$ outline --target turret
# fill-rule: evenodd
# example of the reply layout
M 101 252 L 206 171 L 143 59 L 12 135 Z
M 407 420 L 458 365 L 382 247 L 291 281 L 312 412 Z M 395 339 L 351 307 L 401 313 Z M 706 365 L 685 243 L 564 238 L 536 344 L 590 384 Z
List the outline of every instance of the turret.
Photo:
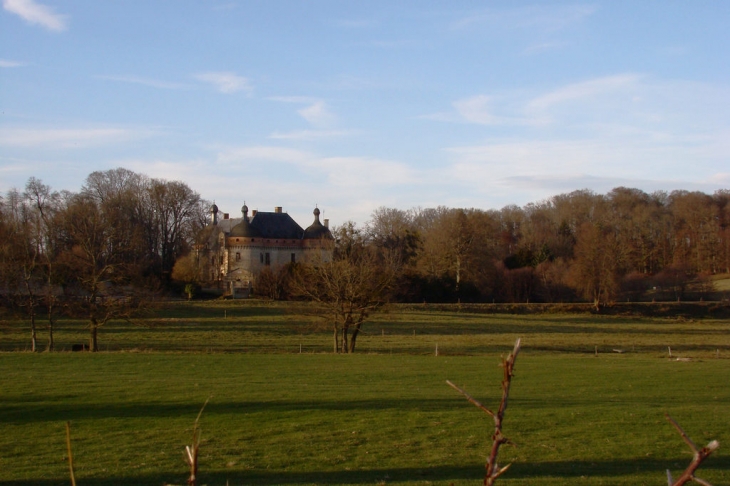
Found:
M 213 225 L 217 225 L 218 221 L 218 214 L 219 210 L 216 204 L 213 204 L 210 209 L 211 218 L 211 222 Z

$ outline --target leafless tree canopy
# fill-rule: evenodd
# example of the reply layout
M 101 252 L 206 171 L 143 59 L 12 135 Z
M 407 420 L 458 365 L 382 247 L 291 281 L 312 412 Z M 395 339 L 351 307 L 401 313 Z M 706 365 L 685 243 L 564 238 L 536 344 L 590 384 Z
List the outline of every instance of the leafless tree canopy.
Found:
M 297 265 L 293 272 L 293 277 L 290 285 L 292 294 L 319 304 L 321 315 L 330 323 L 333 333 L 333 347 L 335 352 L 350 353 L 355 351 L 358 337 L 362 331 L 364 322 L 371 313 L 383 305 L 389 297 L 399 271 L 400 261 L 393 251 L 380 251 L 375 247 L 366 243 L 365 237 L 351 222 L 335 230 L 335 245 L 332 261 L 318 261 Z

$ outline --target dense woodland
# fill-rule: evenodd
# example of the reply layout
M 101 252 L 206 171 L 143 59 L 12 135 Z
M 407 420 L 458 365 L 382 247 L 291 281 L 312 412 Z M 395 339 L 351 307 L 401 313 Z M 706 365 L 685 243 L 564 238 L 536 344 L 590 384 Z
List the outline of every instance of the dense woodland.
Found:
M 598 306 L 619 300 L 684 299 L 690 289 L 695 299 L 711 296 L 710 276 L 730 272 L 730 191 L 722 190 L 712 195 L 685 191 L 647 193 L 622 186 L 604 195 L 581 190 L 533 203 L 493 210 L 451 208 L 377 209 L 363 226 L 350 221 L 334 229 L 336 262 L 358 261 L 348 272 L 381 266 L 377 276 L 389 276 L 367 291 L 379 293 L 376 299 L 409 302 L 591 302 Z M 38 312 L 44 312 L 52 330 L 54 315 L 72 314 L 89 320 L 94 348 L 96 329 L 111 318 L 123 317 L 149 295 L 180 295 L 184 287 L 190 297 L 193 289 L 207 287 L 199 277 L 210 273 L 192 265 L 196 243 L 208 223 L 210 203 L 183 182 L 154 179 L 122 168 L 89 174 L 79 193 L 58 192 L 32 177 L 23 189 L 11 190 L 0 201 L 0 289 L 4 308 L 24 313 L 33 323 Z M 294 279 L 290 268 L 268 270 L 258 281 L 258 294 L 274 298 L 314 298 L 312 288 L 327 289 L 301 281 L 304 271 Z M 378 279 L 367 277 L 360 282 L 372 282 Z

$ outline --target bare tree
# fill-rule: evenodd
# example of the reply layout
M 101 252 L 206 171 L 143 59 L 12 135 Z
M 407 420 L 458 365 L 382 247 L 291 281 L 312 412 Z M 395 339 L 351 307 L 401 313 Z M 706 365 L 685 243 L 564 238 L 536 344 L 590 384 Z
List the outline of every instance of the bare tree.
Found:
M 195 230 L 195 223 L 191 227 L 191 222 L 199 213 L 199 206 L 200 196 L 184 183 L 177 181 L 165 181 L 156 179 L 151 181 L 149 188 L 150 203 L 154 214 L 154 224 L 159 238 L 157 251 L 161 262 L 162 273 L 168 279 L 177 258 L 187 252 L 194 235 L 191 230 Z
M 43 292 L 43 303 L 46 307 L 48 338 L 46 351 L 54 351 L 54 334 L 56 315 L 56 310 L 60 304 L 59 293 L 58 289 L 62 272 L 59 272 L 58 266 L 59 240 L 60 236 L 59 219 L 63 209 L 62 197 L 56 192 L 52 192 L 50 187 L 35 178 L 30 178 L 26 185 L 24 197 L 32 212 L 32 231 L 37 241 L 44 281 Z
M 7 294 L 14 305 L 25 310 L 30 326 L 30 333 L 31 351 L 35 352 L 37 348 L 37 333 L 36 320 L 38 308 L 41 303 L 44 283 L 43 274 L 43 242 L 38 230 L 38 220 L 33 210 L 23 195 L 16 190 L 11 190 L 6 197 L 4 220 L 9 233 L 3 249 L 3 279 Z
M 64 215 L 65 249 L 61 256 L 62 261 L 73 273 L 73 282 L 69 306 L 71 313 L 86 316 L 89 321 L 90 338 L 89 347 L 90 351 L 98 351 L 98 333 L 100 328 L 113 318 L 128 318 L 139 306 L 142 300 L 132 284 L 135 277 L 139 275 L 138 267 L 133 260 L 129 259 L 131 251 L 126 245 L 131 240 L 118 234 L 126 230 L 125 226 L 118 226 L 113 212 L 105 211 L 105 205 L 98 204 L 88 196 L 78 195 L 70 204 Z
M 297 264 L 294 268 L 290 286 L 293 296 L 310 300 L 319 304 L 323 313 L 330 321 L 333 332 L 334 352 L 351 353 L 355 352 L 357 339 L 367 318 L 386 302 L 398 272 L 399 262 L 390 252 L 379 252 L 372 246 L 366 244 L 360 232 L 350 223 L 334 231 L 337 240 L 333 260 L 301 264 Z

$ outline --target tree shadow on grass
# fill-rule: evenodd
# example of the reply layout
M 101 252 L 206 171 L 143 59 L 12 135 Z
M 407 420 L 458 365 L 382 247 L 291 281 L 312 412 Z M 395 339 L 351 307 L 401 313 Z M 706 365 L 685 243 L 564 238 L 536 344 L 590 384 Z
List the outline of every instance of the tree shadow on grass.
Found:
M 483 465 L 470 465 L 405 468 L 320 471 L 292 471 L 258 470 L 239 471 L 234 469 L 223 471 L 206 471 L 202 467 L 199 476 L 199 484 L 215 485 L 303 485 L 307 484 L 328 485 L 359 485 L 410 481 L 417 482 L 427 481 L 431 482 L 468 481 L 477 484 L 483 477 Z M 632 460 L 584 461 L 562 461 L 535 463 L 515 463 L 504 476 L 505 481 L 511 479 L 530 480 L 593 477 L 630 479 L 632 475 L 656 475 L 658 485 L 664 479 L 666 468 L 677 472 L 687 466 L 688 458 L 683 458 L 663 460 L 645 458 Z M 163 484 L 184 485 L 186 479 L 182 467 L 180 471 L 141 475 L 119 476 L 107 478 L 77 478 L 79 483 L 85 486 L 104 486 L 133 484 L 143 486 L 159 486 Z M 711 481 L 724 480 L 730 478 L 730 456 L 708 458 L 699 475 Z M 68 480 L 64 478 L 54 480 L 32 479 L 26 480 L 0 481 L 3 486 L 59 486 L 68 484 Z
M 0 424 L 12 424 L 19 425 L 40 422 L 64 422 L 70 420 L 90 420 L 114 418 L 146 418 L 195 417 L 199 409 L 199 404 L 184 403 L 124 402 L 82 403 L 56 402 L 7 397 L 0 405 Z M 375 412 L 388 410 L 428 412 L 440 411 L 449 412 L 463 404 L 459 397 L 439 398 L 387 398 L 352 400 L 299 400 L 235 401 L 210 403 L 206 409 L 206 417 L 217 415 L 247 415 L 265 412 L 269 414 L 303 413 L 309 411 L 348 412 Z M 512 407 L 528 410 L 564 408 L 573 406 L 590 407 L 604 406 L 607 398 L 597 395 L 593 396 L 545 398 L 515 398 L 510 401 Z M 623 396 L 609 400 L 611 404 L 622 403 L 627 407 L 644 403 L 644 396 L 627 397 Z M 727 403 L 727 400 L 714 400 L 716 404 Z M 688 397 L 686 402 L 691 403 L 692 397 Z M 683 404 L 675 400 L 674 405 Z

